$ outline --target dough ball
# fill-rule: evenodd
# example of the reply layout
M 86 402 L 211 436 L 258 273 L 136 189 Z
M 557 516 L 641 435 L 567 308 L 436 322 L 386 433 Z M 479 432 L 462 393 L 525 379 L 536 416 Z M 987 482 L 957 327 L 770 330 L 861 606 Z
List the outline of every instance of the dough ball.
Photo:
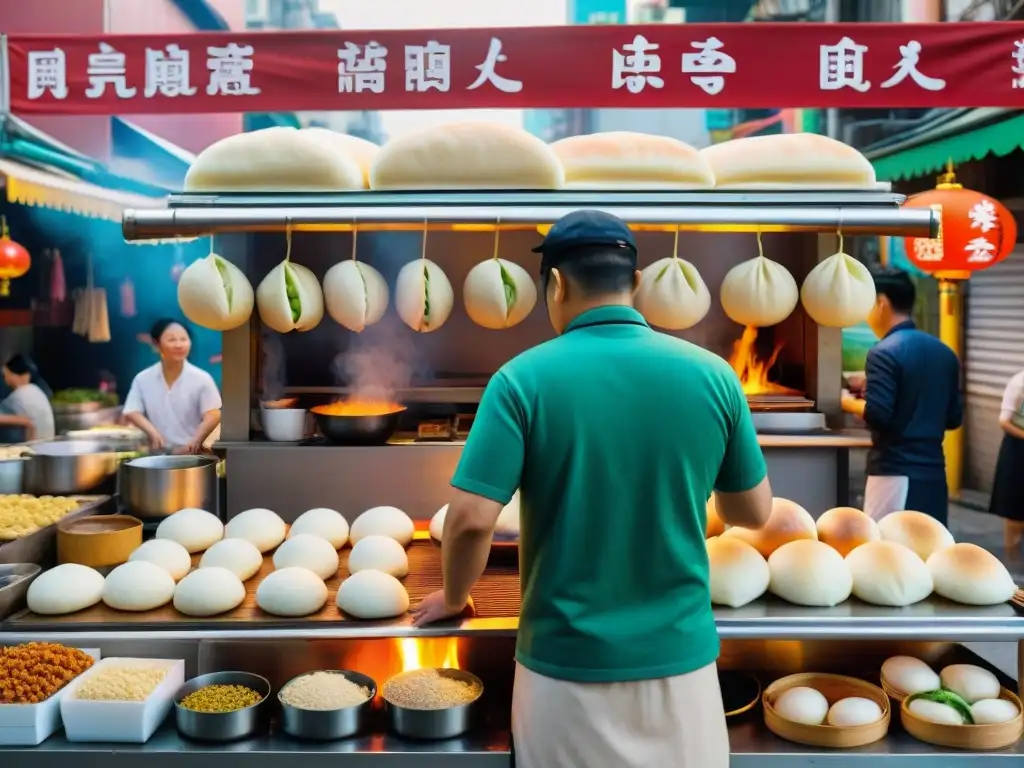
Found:
M 840 700 L 833 704 L 829 709 L 826 720 L 828 725 L 839 727 L 857 727 L 872 724 L 882 719 L 883 712 L 880 706 L 874 700 L 862 697 L 849 697 Z
M 463 300 L 467 314 L 474 323 L 488 329 L 499 330 L 517 325 L 528 316 L 536 304 L 537 290 L 532 276 L 521 266 L 513 262 L 498 258 L 493 258 L 475 265 L 468 273 L 463 286 Z
M 1017 589 L 1013 578 L 1000 560 L 983 548 L 971 543 L 959 543 L 937 551 L 928 558 L 927 567 L 933 579 L 935 592 L 946 599 L 963 604 L 980 606 L 993 605 L 1009 601 L 1014 595 Z
M 436 330 L 444 324 L 450 315 L 454 304 L 454 292 L 450 282 L 439 266 L 427 259 L 420 258 L 408 263 L 400 270 L 396 281 L 395 298 L 396 310 L 403 322 L 415 331 L 425 333 Z
M 850 327 L 865 322 L 875 303 L 876 295 L 873 279 L 867 267 L 852 256 L 844 253 L 835 253 L 813 268 L 802 285 L 800 295 L 804 309 L 814 322 L 822 326 L 838 328 Z
M 254 576 L 263 565 L 263 556 L 259 549 L 251 542 L 245 539 L 225 539 L 216 543 L 203 554 L 199 564 L 200 569 L 213 567 L 226 569 L 232 572 L 243 582 Z
M 209 567 L 199 569 L 188 575 L 176 586 L 173 597 L 173 604 L 176 610 L 187 616 L 202 617 L 214 616 L 234 609 L 242 603 L 245 597 L 245 587 L 237 575 L 226 568 Z
M 308 331 L 320 324 L 324 313 L 324 297 L 320 285 L 315 276 L 308 268 L 285 259 L 268 273 L 256 290 L 256 302 L 262 323 L 278 333 L 287 333 L 293 330 Z
M 710 593 L 712 603 L 737 608 L 744 606 L 759 598 L 767 591 L 770 581 L 770 570 L 767 562 L 752 546 L 739 539 L 719 536 L 706 541 L 710 567 Z
M 351 331 L 362 332 L 365 328 L 378 322 L 385 314 L 389 301 L 389 289 L 381 273 L 368 264 L 350 259 L 334 265 L 325 273 L 322 291 L 326 310 L 333 320 Z
M 423 190 L 478 189 L 543 190 L 560 188 L 564 184 L 565 175 L 559 159 L 546 143 L 521 128 L 496 123 L 478 122 L 461 122 L 437 126 L 406 134 L 388 142 L 376 157 L 370 172 L 370 187 L 375 190 Z
M 161 521 L 155 535 L 157 539 L 168 539 L 179 543 L 190 553 L 202 552 L 224 537 L 225 526 L 216 516 L 204 510 L 193 508 L 186 508 L 175 513 Z
M 308 127 L 300 130 L 306 137 L 318 142 L 329 151 L 341 156 L 350 158 L 356 162 L 362 174 L 365 188 L 369 188 L 369 173 L 373 163 L 380 150 L 380 146 L 370 141 L 356 136 L 340 133 L 327 128 L 319 127 Z
M 105 580 L 102 597 L 104 603 L 111 608 L 118 610 L 138 612 L 156 609 L 171 601 L 175 590 L 175 581 L 166 570 L 148 561 L 141 560 L 122 564 L 109 573 Z
M 669 189 L 705 189 L 714 186 L 714 178 L 707 160 L 698 150 L 674 138 L 650 134 L 620 131 L 567 137 L 549 145 L 561 162 L 565 171 L 565 187 L 571 189 L 633 189 L 646 190 Z
M 291 526 L 288 533 L 288 538 L 301 534 L 310 534 L 328 540 L 335 549 L 340 549 L 346 544 L 349 534 L 349 526 L 345 518 L 335 510 L 326 508 L 313 508 L 300 515 Z
M 413 521 L 406 513 L 394 507 L 388 506 L 382 506 L 369 509 L 357 517 L 351 526 L 350 537 L 353 546 L 363 538 L 372 535 L 383 535 L 394 539 L 404 547 L 408 546 L 412 540 L 415 528 Z
M 391 537 L 378 535 L 371 535 L 362 539 L 353 546 L 348 561 L 348 569 L 351 575 L 366 570 L 377 570 L 398 578 L 404 578 L 409 572 L 408 557 L 404 547 Z
M 815 689 L 803 686 L 799 686 L 782 691 L 772 704 L 773 708 L 780 717 L 793 722 L 809 725 L 820 725 L 824 723 L 829 710 L 829 705 L 825 696 Z
M 772 512 L 767 523 L 762 529 L 754 530 L 737 527 L 728 528 L 721 536 L 740 538 L 753 546 L 767 559 L 773 552 L 783 545 L 792 541 L 807 539 L 817 540 L 817 532 L 814 519 L 805 509 L 794 502 L 776 496 L 773 500 Z
M 268 552 L 279 546 L 286 539 L 287 527 L 283 520 L 273 511 L 263 508 L 254 508 L 243 512 L 229 521 L 225 529 L 225 538 L 230 539 L 236 538 L 248 540 L 262 553 Z
M 881 667 L 881 675 L 889 687 L 907 696 L 938 690 L 941 686 L 940 676 L 927 664 L 918 658 L 906 656 L 894 656 L 886 660 Z
M 994 698 L 978 701 L 971 706 L 972 719 L 976 725 L 1007 723 L 1019 717 L 1020 711 L 1012 701 Z
M 181 544 L 169 539 L 154 539 L 144 543 L 130 554 L 128 562 L 142 560 L 147 561 L 159 566 L 168 572 L 175 581 L 180 581 L 191 569 L 191 557 L 188 551 Z
M 240 269 L 219 255 L 212 253 L 207 256 L 196 260 L 183 271 L 178 280 L 177 293 L 179 306 L 187 319 L 198 326 L 216 331 L 227 331 L 241 326 L 249 320 L 254 306 L 254 292 L 251 284 Z
M 371 620 L 394 618 L 407 612 L 409 607 L 409 599 L 407 591 L 400 581 L 393 576 L 377 570 L 364 570 L 353 574 L 341 583 L 337 595 L 337 607 L 346 614 L 356 619 Z
M 927 598 L 933 591 L 933 580 L 928 568 L 915 553 L 898 543 L 885 541 L 874 541 L 862 545 L 847 556 L 846 561 L 853 579 L 853 594 L 859 599 L 869 604 L 892 607 L 902 607 L 911 605 Z
M 723 280 L 720 291 L 720 299 L 724 313 L 735 322 L 743 326 L 764 327 L 772 326 L 782 322 L 793 312 L 799 300 L 799 292 L 795 279 L 782 265 L 763 256 L 759 256 L 736 265 L 730 269 Z
M 982 700 L 999 698 L 1001 691 L 1001 685 L 997 677 L 991 672 L 978 666 L 967 664 L 957 664 L 948 666 L 941 670 L 940 675 L 942 687 L 959 695 L 970 705 Z
M 935 552 L 955 544 L 953 537 L 946 527 L 930 516 L 916 511 L 900 511 L 888 514 L 879 521 L 879 529 L 883 540 L 892 541 L 902 544 L 916 553 L 921 559 L 926 561 Z
M 915 699 L 908 704 L 908 710 L 920 718 L 935 723 L 953 725 L 965 725 L 964 718 L 958 710 L 949 705 L 925 699 Z
M 300 617 L 312 614 L 320 610 L 326 602 L 328 595 L 327 587 L 323 580 L 312 571 L 302 567 L 290 567 L 273 571 L 264 578 L 257 589 L 256 598 L 257 605 L 266 613 L 286 617 Z
M 851 594 L 853 583 L 849 568 L 843 558 L 832 548 L 820 542 L 812 540 L 797 540 L 784 545 L 775 551 L 768 560 L 771 578 L 769 589 L 773 594 L 793 604 L 815 607 L 832 607 L 845 601 Z
M 495 537 L 499 539 L 510 540 L 519 538 L 520 532 L 520 492 L 517 490 L 508 504 L 502 510 L 496 522 L 495 529 Z
M 677 257 L 668 257 L 656 261 L 641 271 L 641 283 L 635 298 L 635 307 L 651 325 L 668 330 L 683 330 L 693 327 L 705 317 L 711 307 L 711 295 L 701 276 L 692 264 Z
M 882 537 L 877 524 L 870 516 L 861 511 L 850 507 L 838 507 L 826 511 L 817 519 L 816 526 L 818 539 L 832 547 L 844 557 L 863 544 L 878 540 Z
M 104 587 L 104 578 L 98 571 L 83 565 L 72 563 L 66 563 L 41 573 L 29 586 L 27 594 L 27 602 L 29 610 L 38 615 L 61 615 L 73 613 L 91 607 L 101 601 Z
M 277 192 L 337 191 L 365 189 L 364 173 L 351 152 L 340 151 L 336 143 L 324 141 L 322 135 L 289 127 L 272 127 L 266 129 L 234 135 L 221 140 L 208 147 L 199 154 L 188 171 L 184 183 L 184 192 L 221 192 L 244 191 Z
M 278 547 L 273 558 L 274 567 L 278 570 L 294 567 L 305 567 L 324 580 L 335 577 L 339 567 L 339 556 L 333 545 L 325 539 L 309 534 L 299 534 L 289 538 Z
M 706 510 L 706 526 L 705 535 L 707 539 L 720 536 L 725 530 L 725 524 L 721 519 L 717 512 L 716 500 L 714 494 L 707 501 Z
M 435 541 L 441 541 L 443 532 L 444 524 L 449 505 L 445 503 L 432 518 L 429 527 L 429 534 Z

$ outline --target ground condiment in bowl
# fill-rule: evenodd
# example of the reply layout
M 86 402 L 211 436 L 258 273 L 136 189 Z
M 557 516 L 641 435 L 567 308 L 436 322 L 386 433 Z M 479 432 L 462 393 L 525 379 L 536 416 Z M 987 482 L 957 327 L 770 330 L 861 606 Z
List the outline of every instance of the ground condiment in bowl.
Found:
M 402 673 L 391 678 L 384 684 L 382 693 L 385 701 L 395 706 L 407 709 L 422 710 L 440 710 L 453 708 L 469 704 L 476 700 L 482 693 L 482 686 L 477 682 L 453 675 L 448 670 L 438 669 L 420 669 Z
M 214 684 L 205 686 L 189 694 L 178 702 L 181 707 L 192 711 L 206 713 L 227 713 L 247 708 L 260 702 L 264 696 L 254 690 L 243 685 L 230 685 Z
M 298 677 L 287 684 L 280 694 L 280 699 L 284 704 L 301 710 L 318 711 L 338 710 L 357 706 L 369 700 L 372 695 L 371 690 L 350 680 L 344 675 L 336 672 L 318 671 Z

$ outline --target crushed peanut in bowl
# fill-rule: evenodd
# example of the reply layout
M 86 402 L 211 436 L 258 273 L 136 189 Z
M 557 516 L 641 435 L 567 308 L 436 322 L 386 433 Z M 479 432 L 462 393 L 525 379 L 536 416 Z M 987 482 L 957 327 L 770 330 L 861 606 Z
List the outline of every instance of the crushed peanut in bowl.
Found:
M 482 694 L 483 688 L 479 683 L 448 674 L 447 670 L 427 668 L 405 672 L 391 678 L 384 684 L 382 692 L 383 698 L 392 705 L 406 709 L 421 710 L 438 710 L 454 708 L 472 703 Z
M 0 649 L 0 704 L 35 704 L 45 701 L 93 664 L 94 660 L 84 652 L 58 644 L 34 642 Z
M 244 709 L 259 703 L 263 698 L 261 694 L 252 689 L 242 685 L 232 685 L 212 684 L 199 689 L 187 695 L 178 702 L 181 707 L 197 712 L 222 714 Z
M 284 687 L 280 694 L 280 700 L 286 705 L 303 710 L 319 711 L 338 710 L 357 706 L 369 700 L 372 695 L 371 690 L 348 679 L 342 674 L 336 672 L 318 671 L 295 678 Z
M 126 667 L 108 667 L 97 671 L 84 680 L 75 692 L 75 697 L 82 700 L 103 701 L 122 701 L 141 702 L 146 700 L 167 676 L 167 669 L 154 667 L 136 668 Z

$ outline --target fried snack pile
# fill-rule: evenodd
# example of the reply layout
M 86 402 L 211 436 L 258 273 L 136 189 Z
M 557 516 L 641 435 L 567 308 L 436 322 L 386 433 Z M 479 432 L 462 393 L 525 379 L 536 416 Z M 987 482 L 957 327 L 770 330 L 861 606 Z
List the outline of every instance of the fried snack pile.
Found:
M 93 658 L 82 651 L 57 644 L 36 642 L 0 649 L 0 704 L 35 704 L 46 700 L 93 664 Z
M 22 538 L 61 519 L 79 506 L 79 501 L 65 497 L 43 496 L 38 497 L 26 494 L 0 495 L 0 541 L 8 541 Z

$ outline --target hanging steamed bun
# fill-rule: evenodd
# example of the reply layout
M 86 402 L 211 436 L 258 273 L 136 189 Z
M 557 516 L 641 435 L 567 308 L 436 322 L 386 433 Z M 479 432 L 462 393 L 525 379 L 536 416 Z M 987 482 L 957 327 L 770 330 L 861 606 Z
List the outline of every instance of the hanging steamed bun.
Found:
M 708 289 L 694 266 L 685 260 L 672 256 L 657 261 L 642 270 L 641 281 L 634 305 L 650 324 L 669 330 L 683 330 L 694 326 L 704 318 L 710 309 L 711 297 Z
M 841 328 L 850 327 L 866 320 L 875 302 L 876 294 L 873 279 L 866 266 L 848 254 L 840 252 L 829 257 L 812 269 L 804 281 L 800 293 L 801 300 L 805 310 L 812 319 L 821 326 Z
M 741 263 L 729 270 L 723 281 L 720 292 L 720 298 L 725 314 L 736 323 L 746 326 L 765 327 L 778 324 L 791 314 L 799 301 L 799 292 L 795 279 L 781 264 L 760 256 Z
M 320 286 L 315 276 L 308 268 L 285 259 L 266 276 L 257 288 L 256 299 L 262 323 L 279 333 L 286 333 L 293 330 L 308 331 L 318 325 L 324 314 L 324 297 Z
M 425 333 L 441 328 L 450 315 L 454 302 L 454 292 L 450 282 L 440 267 L 428 259 L 420 258 L 406 264 L 399 272 L 396 283 L 395 296 L 395 306 L 400 318 L 414 331 Z
M 247 322 L 253 310 L 254 294 L 251 284 L 240 269 L 219 255 L 212 253 L 188 266 L 180 276 L 177 289 L 179 306 L 188 320 L 201 327 L 216 331 L 229 331 Z
M 325 274 L 323 284 L 323 296 L 327 312 L 337 323 L 354 332 L 360 332 L 379 321 L 386 311 L 389 299 L 389 289 L 381 273 L 368 264 L 353 260 L 345 260 L 331 267 Z
M 463 298 L 466 311 L 473 323 L 488 329 L 498 330 L 515 326 L 527 317 L 536 304 L 537 290 L 532 278 L 526 270 L 516 263 L 495 257 L 474 266 L 469 272 L 463 285 Z

